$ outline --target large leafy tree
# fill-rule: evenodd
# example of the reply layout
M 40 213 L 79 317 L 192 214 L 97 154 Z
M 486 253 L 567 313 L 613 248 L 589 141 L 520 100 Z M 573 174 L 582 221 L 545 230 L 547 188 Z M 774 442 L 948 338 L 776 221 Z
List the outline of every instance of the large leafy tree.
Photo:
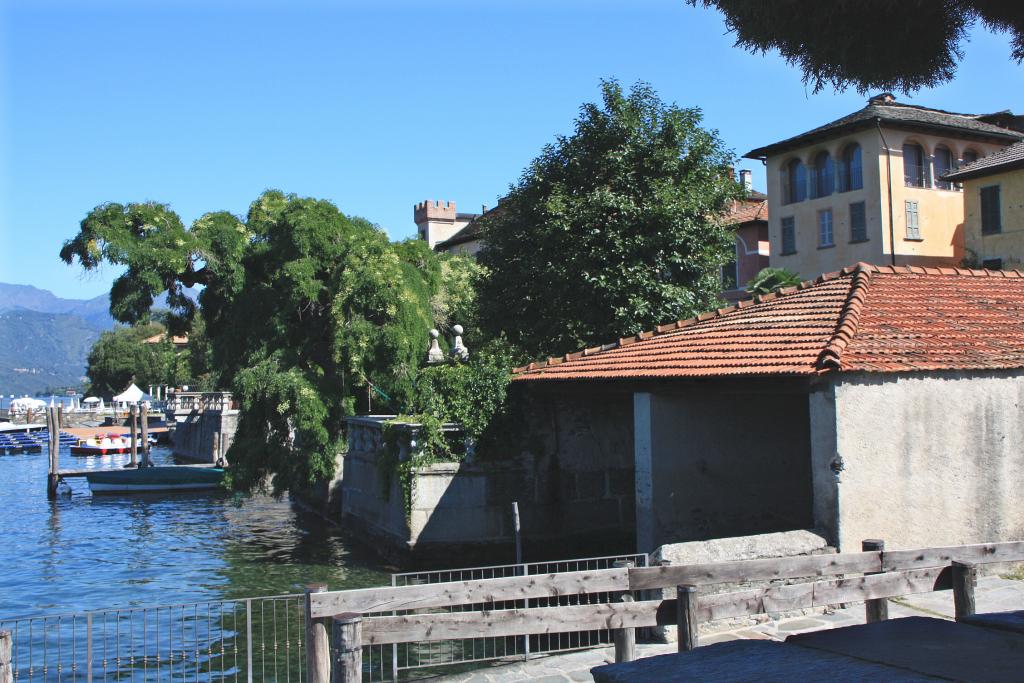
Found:
M 717 8 L 723 12 L 727 27 L 736 34 L 737 45 L 752 52 L 778 51 L 790 63 L 802 69 L 805 81 L 817 91 L 830 84 L 838 90 L 853 86 L 862 93 L 873 89 L 911 92 L 922 87 L 932 87 L 951 80 L 961 59 L 968 30 L 979 21 L 992 30 L 1008 32 L 1012 39 L 1011 58 L 1019 63 L 1024 57 L 1024 6 L 1020 2 L 1001 0 L 873 0 L 813 2 L 802 0 L 687 0 L 691 4 Z
M 123 391 L 133 382 L 143 387 L 152 384 L 175 383 L 177 368 L 175 349 L 166 338 L 164 327 L 154 322 L 133 327 L 124 327 L 104 332 L 92 347 L 88 356 L 86 374 L 89 380 L 88 394 L 110 397 Z
M 332 476 L 343 421 L 369 393 L 377 408 L 400 411 L 413 399 L 415 377 L 434 321 L 431 304 L 443 286 L 442 268 L 436 256 L 422 242 L 391 243 L 383 232 L 363 219 L 346 216 L 329 202 L 269 191 L 254 201 L 244 219 L 222 212 L 201 216 L 188 230 L 167 206 L 158 204 L 106 204 L 96 208 L 83 220 L 79 234 L 65 244 L 60 256 L 69 263 L 77 259 L 88 270 L 106 261 L 126 268 L 111 290 L 111 313 L 121 321 L 133 323 L 147 319 L 153 297 L 166 289 L 171 310 L 169 325 L 188 330 L 195 322 L 197 308 L 181 291 L 183 286 L 204 285 L 198 310 L 205 334 L 204 362 L 210 363 L 218 386 L 234 388 L 242 402 L 242 414 L 230 455 L 234 482 L 249 487 L 273 475 L 276 490 L 305 486 Z
M 719 267 L 726 261 L 733 239 L 719 218 L 731 200 L 743 194 L 730 170 L 733 157 L 715 132 L 701 127 L 701 111 L 663 103 L 649 86 L 640 82 L 626 95 L 615 81 L 602 82 L 603 104 L 584 104 L 572 135 L 558 137 L 530 165 L 497 208 L 483 218 L 486 246 L 479 259 L 490 274 L 483 279 L 479 296 L 482 325 L 490 336 L 504 335 L 529 356 L 558 353 L 604 342 L 715 307 L 720 289 Z

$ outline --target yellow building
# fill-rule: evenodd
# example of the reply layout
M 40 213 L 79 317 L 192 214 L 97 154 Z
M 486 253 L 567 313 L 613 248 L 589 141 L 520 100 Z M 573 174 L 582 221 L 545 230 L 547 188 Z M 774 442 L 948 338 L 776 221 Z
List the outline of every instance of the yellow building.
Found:
M 767 166 L 770 261 L 772 267 L 781 267 L 808 278 L 859 262 L 883 265 L 954 265 L 963 259 L 964 200 L 959 186 L 942 178 L 953 169 L 986 156 L 1024 138 L 1018 117 L 1005 112 L 991 115 L 958 114 L 898 103 L 889 93 L 870 98 L 866 108 L 802 134 L 749 152 L 745 157 L 762 160 Z
M 1024 269 L 1024 142 L 1019 142 L 945 176 L 948 181 L 962 184 L 964 204 L 966 261 L 975 266 L 993 269 Z

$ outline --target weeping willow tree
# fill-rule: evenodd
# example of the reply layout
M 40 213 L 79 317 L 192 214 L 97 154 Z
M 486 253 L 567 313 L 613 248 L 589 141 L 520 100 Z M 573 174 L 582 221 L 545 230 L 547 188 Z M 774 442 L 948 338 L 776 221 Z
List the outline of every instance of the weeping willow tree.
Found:
M 187 228 L 169 207 L 159 203 L 103 204 L 87 214 L 77 235 L 62 246 L 61 258 L 91 271 L 106 263 L 126 268 L 111 288 L 111 314 L 122 323 L 147 322 L 154 297 L 165 291 L 171 311 L 166 323 L 175 332 L 185 332 L 201 320 L 216 383 L 234 390 L 242 403 L 239 425 L 230 453 L 233 484 L 249 489 L 273 474 L 275 491 L 304 486 L 332 477 L 345 417 L 354 414 L 358 402 L 371 395 L 376 409 L 402 412 L 414 397 L 415 381 L 431 327 L 447 323 L 435 315 L 446 288 L 457 289 L 462 285 L 423 242 L 391 243 L 383 232 L 364 219 L 346 216 L 330 202 L 269 191 L 254 201 L 244 219 L 225 212 L 207 213 Z M 182 290 L 202 285 L 198 308 Z

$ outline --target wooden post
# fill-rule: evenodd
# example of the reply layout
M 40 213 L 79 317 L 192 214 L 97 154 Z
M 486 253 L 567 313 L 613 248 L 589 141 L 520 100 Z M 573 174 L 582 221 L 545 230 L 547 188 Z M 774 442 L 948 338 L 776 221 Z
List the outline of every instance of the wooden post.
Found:
M 691 584 L 677 585 L 677 600 L 678 652 L 686 652 L 695 649 L 698 645 L 698 624 L 697 611 L 698 603 L 697 586 Z
M 56 407 L 57 421 L 57 425 L 58 431 L 63 428 L 63 404 L 61 404 Z
M 146 468 L 152 465 L 149 456 L 150 451 L 149 440 L 148 415 L 148 410 L 147 406 L 143 404 L 141 408 L 140 425 L 142 450 L 143 456 L 143 464 Z
M 137 413 L 138 407 L 136 404 L 132 404 L 129 411 L 130 431 L 130 437 L 131 441 L 130 448 L 130 465 L 133 467 L 138 467 L 137 428 Z
M 52 500 L 57 499 L 57 493 L 59 482 L 59 446 L 55 447 L 55 443 L 59 444 L 59 437 L 54 437 L 57 432 L 57 417 L 55 408 L 49 408 L 47 411 L 47 425 L 49 432 L 49 467 L 47 479 L 47 499 Z
M 11 631 L 0 631 L 0 683 L 13 683 L 14 680 L 12 662 L 12 653 L 13 647 Z
M 355 613 L 344 613 L 333 617 L 332 634 L 333 655 L 332 678 L 332 683 L 361 683 L 362 673 L 361 615 Z
M 885 598 L 865 600 L 866 623 L 873 623 L 888 620 L 888 600 Z M 884 558 L 885 541 L 880 539 L 866 539 L 862 541 L 862 551 L 869 552 L 879 552 Z M 873 574 L 874 572 L 865 574 Z
M 306 635 L 307 679 L 308 683 L 330 683 L 331 657 L 327 619 L 314 619 L 310 618 L 311 610 L 311 594 L 324 592 L 328 589 L 326 584 L 312 584 L 307 587 L 305 597 L 305 619 Z
M 615 652 L 615 663 L 629 662 L 635 660 L 635 645 L 636 641 L 635 628 L 631 627 L 617 628 L 613 632 L 613 636 Z M 621 591 L 617 597 L 618 601 L 623 602 L 633 602 L 634 599 L 631 593 L 627 591 Z M 632 561 L 621 560 L 613 562 L 613 567 L 618 568 L 630 568 L 635 565 Z
M 955 618 L 959 620 L 964 617 L 971 616 L 976 613 L 975 593 L 978 572 L 976 564 L 953 560 L 951 564 L 953 590 L 955 613 Z

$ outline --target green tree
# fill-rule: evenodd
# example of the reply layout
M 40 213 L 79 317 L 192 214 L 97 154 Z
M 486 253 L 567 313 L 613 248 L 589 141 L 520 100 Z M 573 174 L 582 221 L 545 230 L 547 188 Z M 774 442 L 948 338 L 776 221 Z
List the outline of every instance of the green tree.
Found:
M 65 244 L 60 256 L 68 263 L 78 260 L 87 270 L 108 262 L 127 268 L 111 289 L 111 313 L 124 322 L 147 320 L 153 297 L 167 289 L 171 327 L 199 332 L 192 368 L 210 368 L 214 385 L 232 388 L 241 400 L 242 411 L 231 453 L 233 483 L 251 488 L 273 474 L 276 491 L 305 486 L 332 477 L 344 419 L 355 412 L 356 402 L 373 387 L 380 409 L 400 412 L 412 401 L 416 377 L 434 321 L 431 302 L 445 287 L 441 263 L 422 241 L 392 244 L 381 230 L 363 219 L 346 216 L 329 202 L 269 190 L 254 201 L 244 219 L 222 212 L 203 215 L 188 230 L 167 206 L 155 203 L 99 206 L 82 221 L 80 233 Z M 201 327 L 196 327 L 196 309 L 181 288 L 204 284 L 200 299 Z
M 109 397 L 120 393 L 133 382 L 142 387 L 152 384 L 174 383 L 176 370 L 175 351 L 171 343 L 166 339 L 155 343 L 147 342 L 147 339 L 165 334 L 165 329 L 161 324 L 151 323 L 132 327 L 124 327 L 104 332 L 91 349 L 87 360 L 88 364 L 86 373 L 89 380 L 88 394 Z
M 817 92 L 829 84 L 840 90 L 852 86 L 862 93 L 872 89 L 911 92 L 923 87 L 933 87 L 951 80 L 964 53 L 963 46 L 970 28 L 979 20 L 990 30 L 1008 32 L 1012 38 L 1011 58 L 1019 63 L 1024 59 L 1024 8 L 1020 3 L 1001 0 L 863 0 L 859 2 L 806 2 L 802 0 L 687 0 L 690 4 L 717 8 L 723 12 L 728 29 L 736 34 L 736 45 L 754 53 L 763 53 L 776 49 L 789 63 L 803 70 L 804 80 Z
M 731 200 L 743 195 L 729 168 L 734 159 L 715 132 L 701 128 L 701 111 L 664 104 L 647 84 L 639 83 L 626 96 L 615 81 L 602 82 L 603 105 L 584 104 L 571 136 L 560 136 L 535 159 L 496 209 L 483 219 L 485 248 L 479 258 L 489 274 L 481 283 L 479 299 L 483 329 L 490 338 L 505 332 L 509 341 L 531 356 L 555 353 L 604 342 L 712 308 L 718 303 L 721 265 L 727 261 L 733 238 L 719 218 Z
M 783 268 L 767 267 L 758 272 L 746 285 L 745 289 L 748 294 L 754 295 L 767 294 L 788 287 L 799 285 L 802 281 L 799 275 Z

